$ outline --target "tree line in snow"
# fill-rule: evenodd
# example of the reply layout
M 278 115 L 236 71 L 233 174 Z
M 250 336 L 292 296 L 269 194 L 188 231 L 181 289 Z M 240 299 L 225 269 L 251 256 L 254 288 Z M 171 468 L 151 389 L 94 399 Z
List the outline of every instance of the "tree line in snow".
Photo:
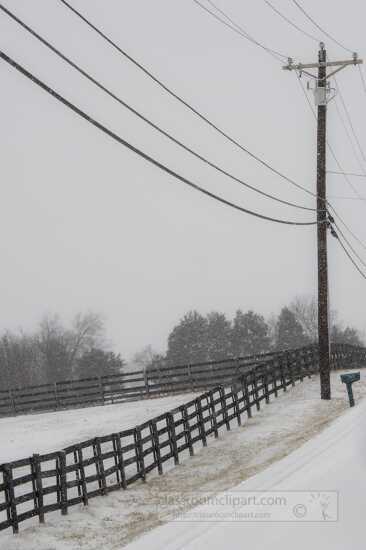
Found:
M 196 311 L 187 312 L 173 328 L 168 337 L 166 354 L 156 353 L 150 345 L 134 355 L 133 366 L 138 369 L 153 369 L 164 366 L 172 367 L 189 363 L 216 361 L 229 358 L 263 353 L 274 350 L 281 350 L 302 347 L 317 341 L 317 305 L 315 299 L 304 297 L 294 300 L 289 306 L 283 307 L 279 314 L 267 319 L 255 311 L 238 309 L 232 320 L 223 313 L 216 311 L 203 315 Z M 61 380 L 78 379 L 122 372 L 127 363 L 119 355 L 111 350 L 106 340 L 104 322 L 100 315 L 93 313 L 77 314 L 67 327 L 58 316 L 46 316 L 32 333 L 5 331 L 0 337 L 0 390 L 24 386 L 53 383 Z M 338 321 L 335 313 L 331 311 L 331 342 L 362 345 L 362 340 L 357 330 L 351 327 L 345 327 Z
M 290 305 L 283 307 L 278 316 L 273 315 L 267 320 L 260 314 L 252 310 L 245 311 L 238 309 L 233 319 L 228 319 L 224 313 L 214 311 L 204 316 L 197 311 L 187 312 L 169 334 L 166 355 L 155 353 L 150 345 L 134 356 L 135 364 L 143 368 L 152 368 L 159 365 L 172 367 L 178 365 L 210 361 L 217 361 L 227 358 L 258 354 L 274 350 L 292 349 L 312 344 L 317 342 L 317 301 L 311 297 L 298 297 Z M 330 336 L 332 342 L 359 345 L 364 344 L 356 328 L 341 325 L 335 312 L 331 312 L 330 319 Z

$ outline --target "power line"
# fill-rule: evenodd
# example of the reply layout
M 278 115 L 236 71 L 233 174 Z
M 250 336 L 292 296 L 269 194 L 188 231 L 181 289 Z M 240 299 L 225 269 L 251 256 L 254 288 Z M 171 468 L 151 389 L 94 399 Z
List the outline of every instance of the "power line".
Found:
M 0 58 L 6 62 L 50 95 L 56 99 L 82 118 L 123 146 L 130 150 L 151 164 L 185 184 L 199 192 L 225 205 L 242 212 L 264 220 L 288 225 L 303 226 L 317 225 L 317 221 L 311 222 L 297 222 L 273 218 L 244 208 L 221 197 L 216 195 L 194 183 L 142 151 L 125 140 L 117 134 L 90 116 L 42 81 L 6 54 L 0 50 Z
M 358 259 L 365 268 L 366 268 L 366 263 L 362 258 L 357 252 L 349 241 L 346 237 L 343 232 L 340 228 L 338 224 L 335 221 L 333 222 L 339 232 L 346 243 L 349 247 L 353 253 Z
M 366 81 L 363 73 L 360 66 L 358 66 L 359 71 L 362 85 L 364 89 L 364 90 L 366 94 Z
M 366 279 L 366 275 L 357 264 L 338 235 L 334 232 L 333 234 L 339 243 L 345 253 L 353 265 L 359 273 L 364 279 Z
M 337 80 L 334 75 L 334 79 L 349 123 L 351 130 L 360 152 L 363 159 L 366 160 L 366 157 L 362 148 L 356 132 L 348 109 L 343 97 L 340 87 Z M 319 40 L 314 36 L 309 34 L 305 30 L 298 26 L 281 12 L 268 0 L 263 0 L 267 5 L 289 24 L 306 36 L 312 40 L 319 42 Z M 355 152 L 354 145 L 350 137 L 341 114 L 339 111 L 338 104 L 336 104 L 338 113 L 341 119 L 343 125 L 348 137 L 355 155 L 357 162 L 359 162 L 358 156 Z M 308 16 L 298 3 L 295 0 L 295 3 L 300 10 Z M 366 83 L 361 72 L 361 77 L 365 86 L 365 92 L 366 90 Z M 362 172 L 363 170 L 362 164 L 360 165 Z M 312 19 L 311 20 L 315 25 L 316 23 Z M 360 67 L 358 66 L 359 70 L 361 71 Z M 361 199 L 363 197 L 357 196 Z M 322 30 L 319 26 L 318 28 Z
M 333 195 L 328 197 L 330 198 L 328 199 L 337 200 L 345 200 L 362 201 L 366 201 L 366 198 L 351 197 L 347 196 L 341 196 Z
M 176 93 L 159 79 L 118 45 L 102 31 L 97 27 L 80 12 L 73 7 L 70 3 L 65 0 L 58 0 L 66 7 L 86 24 L 90 28 L 105 40 L 123 56 L 131 62 L 143 72 L 166 92 L 183 105 L 218 133 L 242 151 L 271 171 L 292 185 L 312 196 L 316 196 L 313 192 L 298 183 L 291 178 L 280 172 L 260 157 L 253 153 L 215 124 L 189 103 Z
M 198 0 L 193 0 L 198 6 L 217 20 L 238 34 L 264 50 L 271 55 L 278 61 L 283 62 L 283 60 L 287 60 L 288 56 L 270 48 L 259 42 L 249 35 L 245 29 L 237 23 L 221 9 L 211 0 L 208 0 L 209 4 L 219 13 L 227 19 L 227 22 L 218 15 L 212 11 Z
M 361 196 L 351 182 L 346 173 L 342 167 L 337 157 L 333 148 L 327 139 L 327 146 L 338 167 L 339 171 L 343 174 L 345 180 L 354 193 L 356 197 L 363 200 L 364 197 Z M 301 79 L 300 75 L 296 71 L 297 79 L 303 94 L 307 102 L 316 122 L 317 117 L 314 109 L 307 95 L 303 85 Z
M 366 250 L 366 246 L 361 240 L 346 223 L 343 219 L 338 213 L 329 201 L 327 199 L 327 206 L 331 209 L 333 213 L 348 231 L 357 242 Z M 316 121 L 317 118 L 314 109 L 306 93 L 300 77 L 298 73 L 296 73 L 299 84 L 305 99 Z M 352 189 L 355 191 L 348 178 L 346 173 L 341 169 L 340 173 L 345 177 L 346 181 L 350 184 Z M 364 200 L 364 198 L 357 195 L 357 199 Z M 334 157 L 336 153 L 332 150 Z
M 335 43 L 342 48 L 348 52 L 352 54 L 355 52 L 346 47 L 321 27 L 305 10 L 299 3 L 297 0 L 292 0 L 299 10 L 304 14 L 306 18 L 312 22 L 316 27 L 319 30 L 326 36 Z
M 264 1 L 268 6 L 271 9 L 284 20 L 293 27 L 307 37 L 316 42 L 319 43 L 320 41 L 318 38 L 304 30 L 291 20 L 270 2 L 268 0 L 264 0 Z
M 342 104 L 348 120 L 352 133 L 359 149 L 361 155 L 364 160 L 366 160 L 366 157 L 364 152 L 362 148 L 358 137 L 356 132 L 348 109 L 336 77 L 334 75 L 334 78 L 339 94 Z
M 71 66 L 83 76 L 116 101 L 150 126 L 192 155 L 219 172 L 249 189 L 265 197 L 286 205 L 304 210 L 316 211 L 316 209 L 299 205 L 279 198 L 275 196 L 265 192 L 235 176 L 192 149 L 161 128 L 139 112 L 107 88 L 65 55 L 49 42 L 38 34 L 35 30 L 30 27 L 0 3 L 0 9 L 15 21 L 23 28 L 58 56 Z
M 338 116 L 340 119 L 345 132 L 352 149 L 355 158 L 357 163 L 358 163 L 361 170 L 362 171 L 364 171 L 362 164 L 357 153 L 356 148 L 352 139 L 349 131 L 345 122 L 339 106 L 337 101 L 335 100 L 336 109 Z M 347 175 L 347 173 L 343 172 L 343 175 Z M 340 173 L 339 171 L 338 174 Z M 366 178 L 366 173 L 365 176 Z
M 333 213 L 352 236 L 360 245 L 362 247 L 366 250 L 366 245 L 350 228 L 344 221 L 343 219 L 329 203 L 328 204 L 331 209 Z
M 327 170 L 327 173 L 338 175 L 339 175 L 345 176 L 344 175 L 355 177 L 366 177 L 366 174 L 360 174 L 356 173 L 344 172 L 335 171 Z

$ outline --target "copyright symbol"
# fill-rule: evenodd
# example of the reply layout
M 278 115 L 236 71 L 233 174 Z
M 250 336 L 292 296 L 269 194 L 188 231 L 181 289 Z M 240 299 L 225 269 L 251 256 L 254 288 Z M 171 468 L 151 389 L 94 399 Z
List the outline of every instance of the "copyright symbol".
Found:
M 293 508 L 293 512 L 294 516 L 300 519 L 304 518 L 305 517 L 307 513 L 307 509 L 305 505 L 301 504 L 296 504 Z

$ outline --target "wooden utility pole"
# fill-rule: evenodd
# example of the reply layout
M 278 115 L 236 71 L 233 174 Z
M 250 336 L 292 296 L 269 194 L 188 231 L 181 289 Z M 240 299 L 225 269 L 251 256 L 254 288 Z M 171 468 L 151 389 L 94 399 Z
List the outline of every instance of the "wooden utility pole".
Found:
M 282 68 L 289 71 L 294 70 L 301 76 L 303 73 L 313 78 L 315 82 L 314 95 L 317 109 L 317 223 L 318 263 L 318 328 L 319 362 L 321 399 L 331 400 L 330 367 L 329 313 L 328 295 L 327 227 L 328 228 L 326 191 L 326 155 L 327 139 L 326 135 L 327 109 L 327 103 L 333 98 L 328 98 L 330 91 L 327 80 L 336 73 L 351 64 L 356 65 L 363 62 L 355 53 L 352 60 L 328 62 L 324 43 L 320 43 L 320 47 L 318 55 L 318 63 L 300 64 L 294 65 L 292 59 L 288 59 L 288 65 Z M 311 74 L 308 69 L 318 69 L 318 75 Z M 327 75 L 327 67 L 335 67 L 331 73 Z
M 318 328 L 319 362 L 321 393 L 321 398 L 329 400 L 331 397 L 330 374 L 330 363 L 328 305 L 328 271 L 327 248 L 326 173 L 326 125 L 327 119 L 326 76 L 326 53 L 323 42 L 321 43 L 319 53 L 318 79 L 316 85 L 316 92 L 318 96 L 316 99 L 318 112 L 317 121 L 317 222 L 318 276 Z

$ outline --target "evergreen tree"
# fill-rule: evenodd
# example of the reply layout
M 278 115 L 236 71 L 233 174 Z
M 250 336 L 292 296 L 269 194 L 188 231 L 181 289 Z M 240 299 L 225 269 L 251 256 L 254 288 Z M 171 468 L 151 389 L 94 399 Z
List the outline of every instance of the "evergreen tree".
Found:
M 119 374 L 121 373 L 125 362 L 121 359 L 120 355 L 112 352 L 107 352 L 100 349 L 92 348 L 92 349 L 84 353 L 77 361 L 76 373 L 79 378 L 97 377 L 99 376 Z
M 231 324 L 229 320 L 227 320 L 225 314 L 217 312 L 212 312 L 207 315 L 207 352 L 208 360 L 212 361 L 216 361 L 229 358 L 231 355 Z
M 301 347 L 309 344 L 309 340 L 305 334 L 302 326 L 299 321 L 298 322 L 295 315 L 291 310 L 286 307 L 282 308 L 282 309 L 278 319 L 276 348 L 279 350 L 293 349 Z
M 267 352 L 270 346 L 269 328 L 264 318 L 260 315 L 252 311 L 244 313 L 240 310 L 238 310 L 235 316 L 231 333 L 231 347 L 233 356 L 239 357 L 240 356 L 252 355 Z
M 168 338 L 167 361 L 170 367 L 189 363 L 203 362 L 208 359 L 207 346 L 207 333 L 208 323 L 206 318 L 201 315 L 196 311 L 190 311 L 182 318 L 178 325 L 174 327 Z

